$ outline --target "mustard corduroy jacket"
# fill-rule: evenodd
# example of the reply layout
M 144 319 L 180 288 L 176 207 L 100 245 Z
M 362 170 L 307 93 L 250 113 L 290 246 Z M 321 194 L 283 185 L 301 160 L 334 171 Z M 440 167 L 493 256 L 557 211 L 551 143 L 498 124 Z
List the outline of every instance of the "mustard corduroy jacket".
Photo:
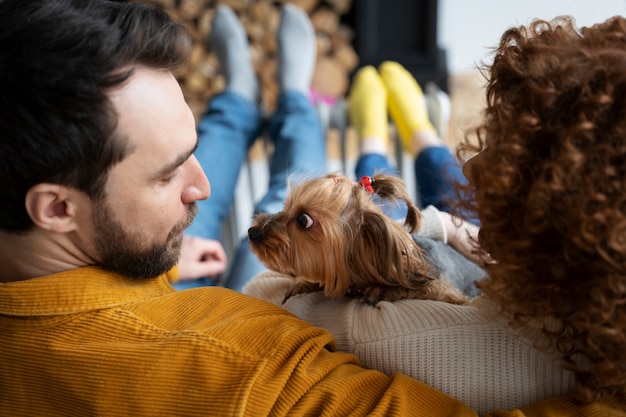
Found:
M 306 324 L 281 308 L 227 289 L 214 287 L 175 292 L 166 276 L 151 280 L 130 280 L 90 266 L 49 276 L 0 285 L 0 416 L 165 416 L 366 415 L 473 415 L 465 407 L 441 393 L 405 376 L 390 377 L 378 372 L 362 370 L 354 356 L 332 351 L 334 342 L 329 332 Z
M 286 415 L 337 416 L 476 416 L 474 412 L 438 391 L 400 374 L 392 376 L 361 368 L 355 356 L 334 351 L 334 341 L 327 331 L 307 324 L 279 307 L 223 288 L 211 287 L 176 292 L 169 284 L 167 275 L 151 280 L 129 280 L 93 267 L 86 267 L 49 276 L 0 285 L 0 416 L 282 416 Z M 583 407 L 565 398 L 556 398 L 522 410 L 492 413 L 499 417 L 540 416 L 594 416 L 623 415 L 616 404 L 599 404 Z

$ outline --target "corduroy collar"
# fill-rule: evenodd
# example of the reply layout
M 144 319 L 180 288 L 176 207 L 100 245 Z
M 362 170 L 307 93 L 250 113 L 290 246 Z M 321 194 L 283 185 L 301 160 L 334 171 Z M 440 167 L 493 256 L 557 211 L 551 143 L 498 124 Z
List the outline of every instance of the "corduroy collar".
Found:
M 51 316 L 76 313 L 113 307 L 140 300 L 161 296 L 175 291 L 168 282 L 167 275 L 152 279 L 133 280 L 113 273 L 107 272 L 97 267 L 87 266 L 51 275 L 22 281 L 0 284 L 0 314 L 12 316 Z

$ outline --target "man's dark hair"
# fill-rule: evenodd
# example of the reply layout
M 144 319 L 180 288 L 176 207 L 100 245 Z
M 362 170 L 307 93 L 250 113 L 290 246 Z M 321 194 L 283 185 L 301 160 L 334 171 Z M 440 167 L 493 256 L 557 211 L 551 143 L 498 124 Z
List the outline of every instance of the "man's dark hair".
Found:
M 127 80 L 136 66 L 174 71 L 185 63 L 190 47 L 190 40 L 183 27 L 171 20 L 167 14 L 144 4 L 97 0 L 0 0 L 0 129 L 0 230 L 15 232 L 28 231 L 33 225 L 24 204 L 27 191 L 36 184 L 46 182 L 73 187 L 94 198 L 101 197 L 109 169 L 132 151 L 121 139 L 112 136 L 117 123 L 117 116 L 106 93 Z

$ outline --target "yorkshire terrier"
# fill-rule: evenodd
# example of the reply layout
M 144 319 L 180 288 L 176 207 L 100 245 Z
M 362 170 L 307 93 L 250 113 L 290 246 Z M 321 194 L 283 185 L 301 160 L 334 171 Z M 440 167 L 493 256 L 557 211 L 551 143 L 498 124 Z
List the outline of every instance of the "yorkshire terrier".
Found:
M 247 233 L 251 249 L 269 269 L 298 278 L 297 284 L 286 294 L 284 301 L 297 294 L 322 290 L 329 297 L 355 297 L 374 305 L 381 300 L 392 301 L 403 299 L 427 299 L 463 305 L 470 299 L 449 282 L 438 267 L 425 259 L 424 251 L 411 235 L 421 224 L 421 212 L 411 201 L 401 178 L 377 173 L 373 178 L 363 177 L 358 184 L 343 176 L 329 174 L 320 178 L 310 179 L 298 184 L 292 184 L 283 211 L 273 214 L 257 214 Z M 408 211 L 403 225 L 386 215 L 381 208 L 381 201 L 397 204 L 404 200 Z

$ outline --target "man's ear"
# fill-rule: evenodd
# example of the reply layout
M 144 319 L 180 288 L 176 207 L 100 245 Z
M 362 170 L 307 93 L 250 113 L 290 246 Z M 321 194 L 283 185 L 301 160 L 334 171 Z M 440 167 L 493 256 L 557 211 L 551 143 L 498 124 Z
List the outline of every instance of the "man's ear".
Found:
M 26 195 L 25 201 L 26 209 L 31 219 L 36 225 L 42 229 L 62 233 L 66 233 L 76 229 L 77 225 L 77 190 L 62 185 L 45 183 L 40 183 L 30 188 Z

